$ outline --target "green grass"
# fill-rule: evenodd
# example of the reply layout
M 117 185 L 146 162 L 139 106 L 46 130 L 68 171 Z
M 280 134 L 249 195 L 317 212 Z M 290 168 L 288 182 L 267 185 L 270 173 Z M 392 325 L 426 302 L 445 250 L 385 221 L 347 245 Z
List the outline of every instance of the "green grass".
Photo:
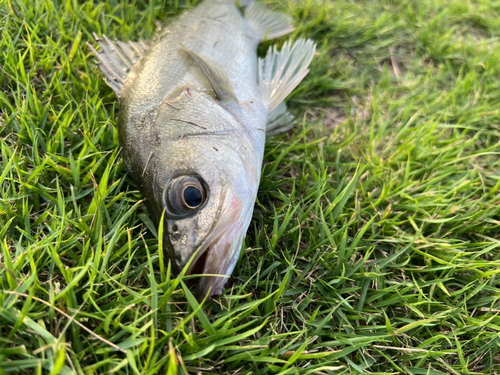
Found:
M 93 43 L 92 32 L 126 40 L 149 39 L 154 33 L 157 23 L 183 11 L 174 1 L 94 0 L 0 0 L 0 373 L 233 374 L 494 374 L 500 371 L 500 82 L 500 1 L 428 0 L 388 1 L 306 0 L 284 4 L 269 0 L 268 5 L 285 9 L 295 18 L 296 36 L 313 38 L 319 45 L 310 73 L 288 101 L 300 121 L 296 129 L 268 141 L 258 201 L 241 258 L 223 296 L 201 307 L 192 296 L 188 281 L 171 276 L 158 248 L 157 235 L 135 184 L 126 173 L 117 142 L 117 99 L 104 82 L 86 42 Z

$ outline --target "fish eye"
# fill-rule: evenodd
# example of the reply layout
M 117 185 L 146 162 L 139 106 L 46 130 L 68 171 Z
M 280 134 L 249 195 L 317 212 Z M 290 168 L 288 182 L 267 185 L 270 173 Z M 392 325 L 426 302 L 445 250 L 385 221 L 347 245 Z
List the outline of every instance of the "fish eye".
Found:
M 203 202 L 203 194 L 201 190 L 196 186 L 190 185 L 186 187 L 185 186 L 182 197 L 184 205 L 189 208 L 194 209 L 200 206 Z
M 208 187 L 204 180 L 199 176 L 181 176 L 172 180 L 166 187 L 163 194 L 163 203 L 169 216 L 180 218 L 188 216 L 196 212 L 202 208 L 208 197 Z

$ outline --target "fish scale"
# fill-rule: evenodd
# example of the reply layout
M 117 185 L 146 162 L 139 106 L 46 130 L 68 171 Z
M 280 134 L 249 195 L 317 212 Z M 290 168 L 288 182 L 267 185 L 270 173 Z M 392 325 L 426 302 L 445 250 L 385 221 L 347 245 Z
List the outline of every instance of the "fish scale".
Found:
M 141 75 L 141 80 L 131 85 L 125 85 L 123 91 L 123 99 L 130 102 L 131 106 L 143 106 L 150 102 L 152 96 L 159 101 L 165 94 L 179 87 L 192 84 L 197 88 L 210 86 L 205 77 L 197 68 L 193 61 L 186 61 L 185 53 L 178 48 L 178 43 L 182 43 L 188 48 L 195 52 L 209 57 L 218 62 L 230 77 L 235 93 L 239 100 L 246 101 L 257 95 L 256 75 L 257 63 L 257 56 L 255 52 L 258 45 L 258 40 L 256 36 L 250 37 L 251 31 L 235 6 L 229 2 L 209 1 L 201 4 L 196 8 L 185 13 L 172 23 L 162 27 L 169 31 L 153 42 L 152 46 L 141 61 L 141 66 L 136 69 L 137 75 Z M 127 96 L 128 87 L 133 87 L 133 97 L 131 101 Z M 229 8 L 232 12 L 225 12 L 221 7 Z M 135 78 L 135 74 L 126 80 L 131 81 Z M 229 34 L 231 39 L 224 38 Z M 226 15 L 220 17 L 221 12 Z
M 272 48 L 264 59 L 258 59 L 257 45 L 267 37 L 276 38 L 294 30 L 288 17 L 254 3 L 247 8 L 244 17 L 231 0 L 206 0 L 197 7 L 185 12 L 171 23 L 164 25 L 148 44 L 113 42 L 106 38 L 98 39 L 102 49 L 100 53 L 93 50 L 109 83 L 119 98 L 118 130 L 123 160 L 145 199 L 151 219 L 157 224 L 164 219 L 164 251 L 174 273 L 203 273 L 198 285 L 198 298 L 218 296 L 237 263 L 244 237 L 251 220 L 260 179 L 266 134 L 276 134 L 293 126 L 293 118 L 286 110 L 283 100 L 304 78 L 315 51 L 314 42 L 301 40 L 285 44 L 281 52 Z

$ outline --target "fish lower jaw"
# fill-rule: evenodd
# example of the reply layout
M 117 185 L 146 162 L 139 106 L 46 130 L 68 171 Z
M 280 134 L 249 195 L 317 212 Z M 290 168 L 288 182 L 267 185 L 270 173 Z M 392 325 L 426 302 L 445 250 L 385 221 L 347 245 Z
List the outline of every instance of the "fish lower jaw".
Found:
M 195 275 L 202 274 L 204 269 L 208 252 L 209 248 L 210 247 L 206 248 L 198 258 L 191 266 L 187 272 L 186 275 Z
M 199 255 L 197 255 L 187 273 L 189 275 L 200 275 L 197 291 L 197 296 L 200 301 L 206 297 L 209 301 L 212 296 L 222 294 L 223 287 L 229 278 L 239 258 L 239 255 L 244 235 L 248 226 L 247 220 L 247 211 L 241 199 L 232 189 L 227 189 L 224 195 L 224 203 L 220 218 L 215 225 L 214 229 L 199 248 Z
M 206 297 L 208 301 L 214 296 L 221 295 L 225 284 L 228 280 L 233 268 L 227 265 L 224 258 L 230 257 L 232 245 L 229 239 L 232 237 L 232 231 L 228 230 L 220 235 L 216 240 L 212 242 L 198 259 L 192 269 L 190 275 L 196 274 L 203 275 L 199 281 L 197 291 L 197 299 L 202 300 Z
M 197 298 L 201 300 L 205 299 L 209 300 L 214 296 L 222 294 L 224 285 L 226 284 L 238 260 L 243 238 L 241 234 L 241 225 L 238 223 L 221 234 L 206 248 L 202 255 L 198 258 L 193 267 L 189 270 L 191 275 L 197 274 L 202 275 L 199 281 L 197 291 Z

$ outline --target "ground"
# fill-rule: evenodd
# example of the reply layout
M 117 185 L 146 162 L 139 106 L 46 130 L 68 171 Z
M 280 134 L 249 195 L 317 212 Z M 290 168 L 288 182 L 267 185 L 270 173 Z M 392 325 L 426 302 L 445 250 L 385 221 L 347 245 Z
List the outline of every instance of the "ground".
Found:
M 92 32 L 126 40 L 150 39 L 160 22 L 185 10 L 176 1 L 94 0 L 2 0 L 0 10 L 0 373 L 81 374 L 272 374 L 494 374 L 500 372 L 500 227 L 499 203 L 500 171 L 500 1 L 429 0 L 377 1 L 334 0 L 268 1 L 267 5 L 292 14 L 297 30 L 290 36 L 313 38 L 319 46 L 309 74 L 287 102 L 299 121 L 296 128 L 268 141 L 256 208 L 239 263 L 222 296 L 200 307 L 187 280 L 168 275 L 167 261 L 158 250 L 157 234 L 134 182 L 128 176 L 118 148 L 116 118 L 119 103 L 106 85 L 86 42 L 93 43 Z M 270 43 L 265 43 L 258 52 L 264 54 Z

